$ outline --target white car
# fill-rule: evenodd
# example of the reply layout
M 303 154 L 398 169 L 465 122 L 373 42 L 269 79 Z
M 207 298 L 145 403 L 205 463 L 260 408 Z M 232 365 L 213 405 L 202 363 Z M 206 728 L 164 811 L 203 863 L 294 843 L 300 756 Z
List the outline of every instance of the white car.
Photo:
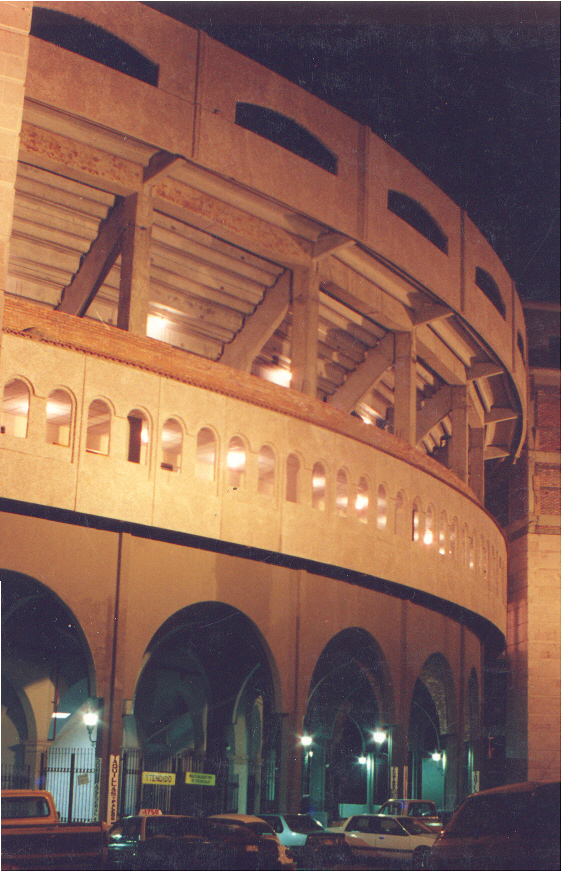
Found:
M 426 826 L 420 820 L 403 816 L 393 817 L 376 814 L 362 814 L 349 817 L 340 826 L 328 828 L 328 832 L 343 832 L 355 858 L 366 859 L 376 857 L 389 862 L 402 863 L 417 869 L 425 868 L 428 862 L 431 848 L 437 837 L 437 832 Z
M 277 843 L 278 849 L 278 859 L 281 870 L 290 871 L 296 870 L 296 863 L 292 853 L 281 842 L 273 827 L 268 823 L 259 817 L 249 814 L 225 813 L 223 814 L 215 814 L 207 818 L 214 819 L 238 822 L 242 824 L 259 836 L 269 839 Z
M 421 818 L 425 824 L 435 826 L 439 832 L 443 827 L 443 822 L 437 811 L 435 802 L 423 799 L 389 799 L 375 811 L 375 813 L 390 816 L 405 816 L 417 818 Z

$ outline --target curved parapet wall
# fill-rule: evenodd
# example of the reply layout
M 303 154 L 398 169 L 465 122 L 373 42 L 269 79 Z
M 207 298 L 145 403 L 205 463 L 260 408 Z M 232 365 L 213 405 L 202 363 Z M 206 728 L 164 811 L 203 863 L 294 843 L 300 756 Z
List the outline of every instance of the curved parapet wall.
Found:
M 506 546 L 499 528 L 466 487 L 441 465 L 393 437 L 304 396 L 221 366 L 173 350 L 164 356 L 158 342 L 59 314 L 49 314 L 37 305 L 6 303 L 1 378 L 4 385 L 17 378 L 29 391 L 28 420 L 2 434 L 0 459 L 4 498 L 35 503 L 223 541 L 280 556 L 293 556 L 321 567 L 333 567 L 338 575 L 369 585 L 385 580 L 404 598 L 430 597 L 435 606 L 456 605 L 505 631 Z M 49 401 L 55 389 L 66 391 L 72 408 L 63 439 L 55 443 L 48 435 Z M 108 410 L 107 443 L 91 443 L 92 404 L 101 401 Z M 144 450 L 138 460 L 131 458 L 132 415 L 145 416 Z M 177 452 L 172 459 L 165 444 L 170 420 L 174 421 Z
M 259 192 L 261 216 L 298 235 L 308 222 L 318 222 L 358 243 L 373 259 L 368 271 L 356 245 L 343 260 L 407 307 L 420 289 L 458 315 L 508 375 L 517 396 L 517 415 L 526 415 L 524 316 L 514 286 L 497 256 L 466 215 L 431 182 L 377 136 L 308 93 L 212 39 L 139 4 L 51 3 L 35 5 L 90 21 L 126 42 L 158 68 L 158 85 L 150 85 L 38 38 L 31 38 L 26 100 L 56 109 L 162 151 L 185 158 L 192 168 L 211 173 L 199 179 L 200 188 L 211 194 L 235 182 L 238 187 L 225 199 L 243 209 L 252 192 Z M 243 105 L 278 114 L 308 132 L 333 158 L 338 172 L 331 172 L 282 146 L 236 122 L 238 107 Z M 448 244 L 444 252 L 388 207 L 389 192 L 398 192 L 425 209 L 439 227 Z M 275 259 L 289 268 L 302 263 L 303 248 L 279 245 Z M 477 268 L 490 275 L 501 298 L 501 313 L 477 282 Z M 207 224 L 224 234 L 224 217 L 209 214 Z M 126 184 L 130 193 L 140 185 L 133 175 Z M 161 193 L 170 203 L 170 190 L 162 183 Z M 94 144 L 85 130 L 84 142 Z M 514 439 L 521 440 L 522 426 Z

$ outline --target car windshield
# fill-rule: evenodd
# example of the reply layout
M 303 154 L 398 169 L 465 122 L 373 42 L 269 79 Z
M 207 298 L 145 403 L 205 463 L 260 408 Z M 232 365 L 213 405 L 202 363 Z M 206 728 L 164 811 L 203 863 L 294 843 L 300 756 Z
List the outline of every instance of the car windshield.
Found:
M 410 817 L 402 817 L 396 817 L 399 822 L 406 830 L 409 834 L 414 836 L 421 835 L 426 835 L 432 833 L 431 829 L 426 826 L 422 823 Z
M 323 827 L 308 814 L 297 814 L 295 815 L 286 815 L 285 819 L 289 828 L 294 832 L 301 834 L 308 834 L 314 831 L 323 830 Z

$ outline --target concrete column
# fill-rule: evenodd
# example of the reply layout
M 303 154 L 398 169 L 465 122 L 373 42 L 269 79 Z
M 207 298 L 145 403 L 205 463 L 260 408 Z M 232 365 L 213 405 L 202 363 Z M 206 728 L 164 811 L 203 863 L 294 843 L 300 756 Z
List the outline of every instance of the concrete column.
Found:
M 463 482 L 468 483 L 468 392 L 466 386 L 452 386 L 452 410 L 451 414 L 452 436 L 449 445 L 449 467 Z
M 319 285 L 316 264 L 308 269 L 294 269 L 293 274 L 292 301 L 292 335 L 291 366 L 292 374 L 291 387 L 312 397 L 316 397 L 317 383 L 318 335 L 319 301 Z
M 415 334 L 408 332 L 397 332 L 395 336 L 395 378 L 394 401 L 394 435 L 414 446 L 416 442 L 416 349 Z
M 16 176 L 24 98 L 24 91 L 27 68 L 32 2 L 1 2 L 0 7 L 0 345 L 3 316 L 4 296 L 7 285 L 7 275 L 9 252 L 9 244 L 12 228 Z
M 469 473 L 468 484 L 483 504 L 485 495 L 484 447 L 485 443 L 485 428 L 469 428 L 469 454 L 468 467 Z
M 152 195 L 148 188 L 127 198 L 125 202 L 125 214 L 126 230 L 124 235 L 121 253 L 121 275 L 117 327 L 142 336 L 146 336 L 149 294 L 151 233 L 153 220 Z

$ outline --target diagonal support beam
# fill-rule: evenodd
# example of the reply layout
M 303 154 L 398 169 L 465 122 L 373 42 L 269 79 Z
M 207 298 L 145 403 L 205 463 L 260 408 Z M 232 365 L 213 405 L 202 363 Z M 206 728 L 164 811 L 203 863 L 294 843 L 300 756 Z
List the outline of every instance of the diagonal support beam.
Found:
M 351 412 L 357 404 L 377 383 L 387 369 L 394 364 L 394 334 L 390 331 L 374 348 L 369 350 L 364 360 L 347 378 L 344 384 L 337 389 L 328 399 L 328 403 L 345 412 Z
M 180 156 L 165 151 L 161 151 L 154 154 L 151 158 L 148 165 L 143 169 L 143 183 L 150 185 L 155 184 L 170 173 L 175 166 L 181 163 L 184 159 Z
M 339 233 L 333 233 L 323 237 L 313 243 L 312 254 L 312 259 L 319 259 L 335 253 L 345 248 L 349 248 L 355 245 L 355 240 Z
M 126 227 L 123 198 L 117 198 L 114 206 L 108 216 L 100 225 L 99 232 L 90 249 L 83 259 L 78 270 L 69 285 L 63 290 L 61 302 L 56 307 L 59 311 L 78 316 L 83 316 L 110 271 L 121 250 L 123 237 Z
M 289 271 L 285 271 L 277 280 L 275 284 L 266 290 L 263 301 L 257 306 L 253 314 L 246 319 L 244 325 L 231 342 L 225 346 L 223 354 L 220 360 L 223 364 L 249 372 L 255 358 L 280 325 L 287 314 L 290 303 L 291 280 Z
M 435 395 L 427 400 L 422 408 L 418 412 L 417 417 L 416 438 L 418 443 L 434 427 L 444 418 L 451 413 L 452 407 L 452 395 L 451 386 L 445 384 Z

